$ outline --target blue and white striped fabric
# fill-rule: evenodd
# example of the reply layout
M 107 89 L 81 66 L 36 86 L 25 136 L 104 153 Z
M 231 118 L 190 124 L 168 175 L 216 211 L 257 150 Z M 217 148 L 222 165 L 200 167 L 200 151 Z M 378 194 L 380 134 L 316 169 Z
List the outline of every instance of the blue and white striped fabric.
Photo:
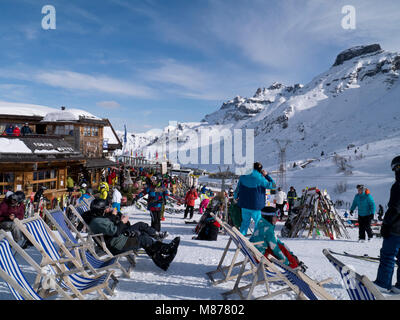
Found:
M 53 261 L 57 261 L 61 258 L 45 227 L 43 220 L 39 219 L 36 219 L 29 222 L 25 223 L 26 228 L 32 235 L 37 242 L 42 246 L 45 251 Z M 81 276 L 76 274 L 73 274 L 68 276 L 71 282 L 79 291 L 83 291 L 89 289 L 105 282 L 107 278 L 107 274 L 105 274 L 100 277 L 93 279 Z M 65 283 L 61 283 L 63 287 L 68 288 L 68 287 Z M 51 268 L 52 271 L 55 275 L 55 269 Z M 67 270 L 69 268 L 66 266 Z
M 3 239 L 0 243 L 0 268 L 19 284 L 34 300 L 42 300 L 42 299 L 31 286 L 28 282 L 21 270 L 19 266 L 12 253 L 10 245 L 7 239 Z M 8 283 L 6 283 L 16 300 L 24 300 L 23 296 L 19 293 Z
M 249 259 L 255 266 L 258 265 L 259 262 L 256 260 L 252 253 L 248 250 L 245 242 L 239 237 L 237 237 L 237 240 L 239 244 L 239 247 L 244 255 L 248 257 Z
M 86 212 L 90 210 L 89 206 L 85 203 L 81 203 L 80 205 L 76 207 L 76 211 L 81 215 L 82 215 Z
M 51 212 L 47 212 L 54 218 L 58 225 L 64 232 L 68 237 L 70 239 L 64 239 L 64 241 L 70 240 L 72 243 L 77 244 L 78 242 L 67 225 L 64 218 L 63 212 L 59 210 Z M 88 262 L 96 269 L 106 267 L 113 264 L 116 260 L 115 258 L 110 259 L 105 261 L 100 260 L 96 258 L 87 250 L 86 249 L 85 254 Z M 73 252 L 70 253 L 73 254 Z
M 299 288 L 300 290 L 308 299 L 313 300 L 318 300 L 318 299 L 313 292 L 310 287 L 305 281 L 298 277 L 298 276 L 294 271 L 290 270 L 290 267 L 287 267 L 287 269 L 283 269 L 279 264 L 275 263 L 275 265 L 283 270 L 285 270 L 281 273 L 293 284 Z
M 349 268 L 345 266 L 346 265 L 334 257 L 329 253 L 324 253 L 329 261 L 335 268 L 339 273 L 344 283 L 345 288 L 351 300 L 376 300 L 375 296 L 365 287 L 361 280 L 361 276 L 354 271 Z

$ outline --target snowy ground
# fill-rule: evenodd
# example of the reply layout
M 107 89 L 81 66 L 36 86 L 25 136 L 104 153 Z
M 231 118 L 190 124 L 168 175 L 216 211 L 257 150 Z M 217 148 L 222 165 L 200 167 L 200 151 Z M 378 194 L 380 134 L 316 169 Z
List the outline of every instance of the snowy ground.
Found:
M 165 272 L 158 268 L 146 255 L 138 258 L 136 267 L 132 273 L 130 279 L 119 277 L 119 282 L 112 300 L 222 300 L 221 293 L 230 289 L 234 286 L 234 281 L 213 286 L 206 275 L 207 271 L 215 270 L 229 237 L 220 233 L 217 241 L 204 241 L 192 240 L 194 225 L 184 223 L 183 214 L 171 213 L 165 213 L 166 220 L 162 224 L 162 229 L 169 232 L 169 237 L 164 241 L 168 242 L 176 236 L 181 236 L 181 243 L 176 257 L 169 269 Z M 289 247 L 308 267 L 307 274 L 316 281 L 332 277 L 333 281 L 325 286 L 326 290 L 336 298 L 340 300 L 349 300 L 348 296 L 342 285 L 339 274 L 328 261 L 322 253 L 323 248 L 328 248 L 340 252 L 346 251 L 357 254 L 368 254 L 372 256 L 378 256 L 382 242 L 380 238 L 375 238 L 369 243 L 358 243 L 358 229 L 348 229 L 351 235 L 351 240 L 307 239 L 282 239 Z M 357 272 L 367 275 L 371 280 L 375 280 L 378 264 L 344 257 L 338 257 L 350 266 L 354 267 Z M 124 207 L 122 211 L 130 216 L 131 222 L 144 221 L 150 223 L 149 214 L 134 207 Z M 4 281 L 0 281 L 0 300 L 13 299 Z M 37 260 L 39 255 L 32 247 L 26 251 Z M 29 267 L 24 267 L 27 277 L 31 278 L 33 274 Z M 276 230 L 278 234 L 283 223 L 278 223 Z M 282 300 L 291 299 L 291 296 L 280 296 Z M 195 213 L 194 217 L 197 221 L 201 215 Z M 233 256 L 233 249 L 228 255 Z M 115 274 L 121 274 L 118 269 Z M 125 259 L 122 264 L 127 265 Z M 93 294 L 90 298 L 97 298 Z

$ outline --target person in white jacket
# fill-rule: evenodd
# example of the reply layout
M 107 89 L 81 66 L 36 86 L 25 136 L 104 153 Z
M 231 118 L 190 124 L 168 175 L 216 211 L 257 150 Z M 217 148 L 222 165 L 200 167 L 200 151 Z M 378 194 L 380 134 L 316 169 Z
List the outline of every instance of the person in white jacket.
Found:
M 279 187 L 275 196 L 276 206 L 277 210 L 281 211 L 280 212 L 279 217 L 282 218 L 284 214 L 284 206 L 286 202 L 287 198 L 287 196 L 285 192 Z
M 113 208 L 117 208 L 117 212 L 120 212 L 121 210 L 121 204 L 122 196 L 119 190 L 119 188 L 118 186 L 114 186 L 113 188 L 112 205 Z

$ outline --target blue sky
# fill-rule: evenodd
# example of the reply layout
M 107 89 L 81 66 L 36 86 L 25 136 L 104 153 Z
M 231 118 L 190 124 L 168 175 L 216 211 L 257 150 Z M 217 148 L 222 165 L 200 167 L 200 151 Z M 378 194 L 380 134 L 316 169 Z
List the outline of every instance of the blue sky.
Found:
M 170 121 L 200 121 L 205 115 L 218 109 L 223 102 L 238 95 L 249 97 L 260 87 L 267 87 L 275 81 L 290 85 L 296 83 L 307 83 L 315 76 L 329 68 L 340 51 L 356 45 L 378 43 L 386 50 L 400 51 L 400 37 L 396 36 L 400 29 L 400 1 L 350 0 L 343 1 L 316 0 L 130 0 L 0 0 L 0 101 L 23 102 L 58 108 L 62 106 L 84 109 L 98 116 L 109 118 L 116 128 L 122 130 L 125 123 L 130 132 L 139 132 L 154 128 L 162 128 Z M 56 30 L 43 30 L 41 24 L 43 16 L 41 12 L 44 5 L 53 5 L 56 10 Z M 353 5 L 356 10 L 356 30 L 342 29 L 341 22 L 344 16 L 341 11 L 344 5 Z

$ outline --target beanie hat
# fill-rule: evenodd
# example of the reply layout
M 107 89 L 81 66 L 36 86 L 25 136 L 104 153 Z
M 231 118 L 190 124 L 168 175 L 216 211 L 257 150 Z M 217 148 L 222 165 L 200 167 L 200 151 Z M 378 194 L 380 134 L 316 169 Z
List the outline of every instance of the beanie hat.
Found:
M 271 206 L 268 206 L 264 207 L 261 211 L 261 215 L 264 216 L 277 216 L 276 208 Z

